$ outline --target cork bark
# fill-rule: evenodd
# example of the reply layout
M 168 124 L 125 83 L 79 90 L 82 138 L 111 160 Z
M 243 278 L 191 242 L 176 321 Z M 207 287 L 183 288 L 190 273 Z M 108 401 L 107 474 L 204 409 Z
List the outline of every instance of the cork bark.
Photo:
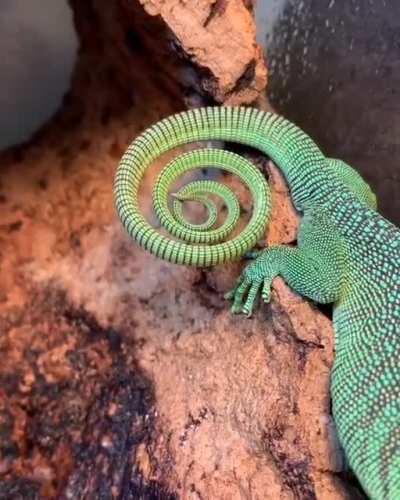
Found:
M 279 279 L 275 280 L 271 304 L 260 306 L 252 319 L 233 317 L 223 296 L 241 269 L 242 263 L 201 270 L 176 266 L 157 260 L 134 245 L 123 230 L 113 208 L 112 181 L 118 161 L 130 141 L 149 124 L 192 103 L 214 102 L 239 104 L 251 102 L 265 86 L 266 70 L 256 43 L 251 11 L 240 0 L 142 2 L 93 0 L 86 2 L 72 1 L 81 47 L 71 88 L 59 113 L 30 143 L 2 153 L 0 159 L 0 453 L 0 498 L 74 498 L 173 499 L 356 498 L 344 469 L 330 412 L 329 375 L 333 357 L 333 333 L 329 317 L 293 293 Z M 274 212 L 267 236 L 269 242 L 295 243 L 298 217 L 291 205 L 284 182 L 269 161 L 252 152 L 250 156 L 269 177 L 274 197 Z M 150 205 L 151 186 L 166 157 L 161 159 L 146 176 L 141 201 L 145 215 L 156 224 Z M 232 177 L 223 177 L 240 194 L 245 220 L 252 208 L 247 192 Z

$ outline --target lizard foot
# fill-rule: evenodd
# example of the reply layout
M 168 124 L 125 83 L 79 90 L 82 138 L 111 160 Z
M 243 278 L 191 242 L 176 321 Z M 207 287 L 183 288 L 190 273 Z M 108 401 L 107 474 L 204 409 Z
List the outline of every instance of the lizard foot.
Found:
M 268 303 L 270 300 L 270 293 L 271 283 L 274 276 L 269 265 L 265 265 L 269 262 L 268 255 L 268 250 L 264 251 L 258 252 L 255 260 L 246 267 L 237 281 L 235 287 L 224 296 L 227 300 L 233 300 L 231 311 L 235 314 L 243 313 L 250 317 L 252 313 L 261 289 L 261 294 L 264 301 Z

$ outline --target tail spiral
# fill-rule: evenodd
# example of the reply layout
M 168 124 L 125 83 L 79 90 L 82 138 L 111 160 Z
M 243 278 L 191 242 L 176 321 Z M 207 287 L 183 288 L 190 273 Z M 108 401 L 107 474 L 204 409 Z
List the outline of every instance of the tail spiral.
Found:
M 174 115 L 159 122 L 143 132 L 130 146 L 120 161 L 115 180 L 115 203 L 120 218 L 129 235 L 142 247 L 156 256 L 169 262 L 194 266 L 211 266 L 238 259 L 255 245 L 264 232 L 270 212 L 270 192 L 266 180 L 256 167 L 244 158 L 234 153 L 218 149 L 205 148 L 188 152 L 178 156 L 161 171 L 153 190 L 153 207 L 162 227 L 170 233 L 170 238 L 159 233 L 145 220 L 139 209 L 137 197 L 140 184 L 147 169 L 155 158 L 167 150 L 191 141 L 218 139 L 249 143 L 244 133 L 235 135 L 231 120 L 240 109 L 243 114 L 247 108 L 231 108 L 235 113 L 224 120 L 219 108 L 203 108 Z M 253 199 L 253 213 L 247 225 L 238 235 L 226 241 L 239 220 L 240 208 L 236 196 L 227 186 L 211 180 L 202 180 L 189 183 L 175 193 L 169 193 L 173 183 L 181 176 L 192 170 L 207 166 L 212 166 L 237 175 L 250 191 Z M 199 201 L 207 208 L 208 219 L 202 224 L 193 224 L 183 218 L 182 203 L 187 200 Z M 220 196 L 227 207 L 227 215 L 224 222 L 216 229 L 217 211 L 215 203 L 209 198 L 210 194 Z M 171 211 L 169 202 L 170 195 L 173 199 Z
M 115 198 L 117 211 L 126 230 L 138 244 L 160 258 L 175 263 L 197 266 L 209 266 L 237 259 L 254 246 L 264 231 L 270 211 L 270 192 L 264 177 L 252 164 L 237 155 L 220 150 L 204 149 L 182 155 L 169 164 L 160 177 L 154 192 L 154 205 L 159 218 L 172 235 L 170 239 L 156 232 L 146 221 L 140 213 L 137 200 L 139 186 L 146 170 L 153 160 L 169 149 L 191 142 L 205 140 L 217 140 L 237 142 L 257 148 L 271 157 L 283 173 L 291 189 L 292 198 L 298 210 L 323 200 L 330 188 L 329 181 L 335 182 L 335 177 L 327 167 L 327 160 L 315 143 L 300 129 L 284 118 L 275 114 L 262 112 L 254 108 L 222 106 L 202 108 L 186 111 L 161 120 L 143 132 L 129 147 L 121 159 L 115 178 Z M 246 228 L 238 235 L 227 241 L 222 242 L 230 232 L 238 211 L 237 202 L 232 201 L 232 192 L 211 183 L 195 183 L 176 193 L 171 214 L 168 205 L 168 188 L 177 177 L 193 168 L 201 167 L 206 165 L 213 165 L 239 176 L 250 189 L 253 199 L 253 214 Z M 179 202 L 186 199 L 194 199 L 203 203 L 209 209 L 209 217 L 205 224 L 196 227 L 184 221 Z M 230 210 L 226 221 L 220 228 L 212 229 L 216 217 L 214 204 L 206 198 L 207 191 L 223 197 Z M 320 178 L 320 189 L 316 190 L 315 185 Z M 172 239 L 180 237 L 183 241 Z

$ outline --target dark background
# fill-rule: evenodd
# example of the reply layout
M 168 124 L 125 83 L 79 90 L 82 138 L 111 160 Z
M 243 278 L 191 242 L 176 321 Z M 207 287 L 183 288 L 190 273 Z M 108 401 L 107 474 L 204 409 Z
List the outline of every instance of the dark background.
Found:
M 267 23 L 267 54 L 270 77 L 268 93 L 272 105 L 280 112 L 306 130 L 316 141 L 328 156 L 341 158 L 357 168 L 371 184 L 378 195 L 379 209 L 384 215 L 398 225 L 400 224 L 400 5 L 399 0 L 350 0 L 345 2 L 332 0 L 272 1 L 260 0 L 258 21 L 260 26 L 260 8 L 263 15 L 262 23 Z

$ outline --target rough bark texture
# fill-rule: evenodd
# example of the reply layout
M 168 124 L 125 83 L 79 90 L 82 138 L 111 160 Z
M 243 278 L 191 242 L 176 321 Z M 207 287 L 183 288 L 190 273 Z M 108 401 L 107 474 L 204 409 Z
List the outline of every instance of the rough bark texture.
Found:
M 217 101 L 232 105 L 247 103 L 254 101 L 265 87 L 266 81 L 266 70 L 261 49 L 255 44 L 255 26 L 251 13 L 242 0 L 191 0 L 184 2 L 177 0 L 168 1 L 158 0 L 140 0 L 144 8 L 151 16 L 159 16 L 172 30 L 184 52 L 197 66 L 202 68 L 203 74 L 201 86 L 207 92 Z
M 137 248 L 124 233 L 113 209 L 112 182 L 118 159 L 134 136 L 157 119 L 184 107 L 181 97 L 196 96 L 196 86 L 179 88 L 183 80 L 167 78 L 182 63 L 164 55 L 165 71 L 154 69 L 163 49 L 167 30 L 176 32 L 184 51 L 212 73 L 216 83 L 210 94 L 224 102 L 248 102 L 262 87 L 265 74 L 257 58 L 254 76 L 237 85 L 242 69 L 221 41 L 229 27 L 234 51 L 242 47 L 245 65 L 258 55 L 249 11 L 237 0 L 214 4 L 206 3 L 145 3 L 145 9 L 162 17 L 153 20 L 132 2 L 72 2 L 82 45 L 71 90 L 60 113 L 30 144 L 2 154 L 0 177 L 0 353 L 0 498 L 156 498 L 225 499 L 302 498 L 345 499 L 350 488 L 340 476 L 342 465 L 330 412 L 328 388 L 333 352 L 331 321 L 310 304 L 291 293 L 283 283 L 276 279 L 271 305 L 261 306 L 253 319 L 232 317 L 223 296 L 239 272 L 240 263 L 211 270 L 194 270 L 162 263 Z M 274 214 L 268 237 L 270 242 L 294 242 L 297 220 L 281 178 L 258 157 L 260 167 L 270 174 L 274 195 Z M 143 209 L 151 217 L 149 193 L 161 160 L 148 175 L 143 191 Z M 247 192 L 230 177 L 225 177 L 238 191 L 246 211 L 252 208 Z M 186 32 L 184 18 L 203 25 L 203 37 L 193 28 Z

